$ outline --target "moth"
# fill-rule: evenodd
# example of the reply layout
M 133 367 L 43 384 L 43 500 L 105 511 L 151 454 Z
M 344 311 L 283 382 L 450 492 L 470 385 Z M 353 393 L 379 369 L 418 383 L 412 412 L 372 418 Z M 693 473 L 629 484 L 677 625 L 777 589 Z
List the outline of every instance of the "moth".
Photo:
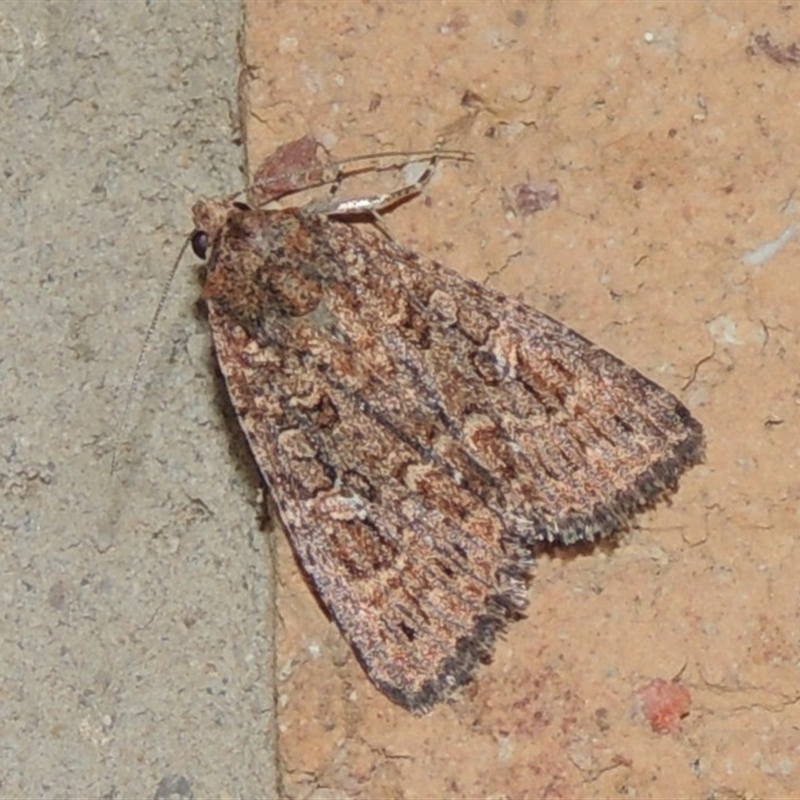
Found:
M 498 632 L 523 615 L 536 544 L 594 541 L 627 529 L 635 515 L 675 491 L 680 474 L 703 459 L 704 429 L 676 397 L 558 321 L 408 249 L 355 219 L 376 215 L 402 197 L 398 193 L 363 200 L 272 210 L 232 201 L 195 204 L 192 250 L 207 262 L 203 289 L 214 348 L 235 411 L 299 562 L 374 685 L 391 700 L 412 711 L 424 712 L 471 679 L 478 663 L 489 661 Z

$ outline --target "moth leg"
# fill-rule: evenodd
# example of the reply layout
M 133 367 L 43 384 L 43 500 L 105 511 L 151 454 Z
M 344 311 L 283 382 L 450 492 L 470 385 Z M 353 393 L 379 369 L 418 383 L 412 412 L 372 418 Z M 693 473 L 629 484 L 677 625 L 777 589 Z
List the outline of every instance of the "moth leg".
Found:
M 368 216 L 380 213 L 406 199 L 419 194 L 432 177 L 435 170 L 436 157 L 432 156 L 430 165 L 424 169 L 420 176 L 411 182 L 393 191 L 364 197 L 336 200 L 332 197 L 327 200 L 314 201 L 305 207 L 308 212 L 316 215 L 348 217 L 357 216 Z M 340 181 L 334 185 L 338 187 Z
M 367 217 L 381 232 L 388 239 L 392 241 L 392 237 L 382 220 L 382 213 L 400 203 L 420 193 L 433 176 L 436 163 L 434 155 L 431 162 L 413 182 L 390 192 L 365 197 L 345 199 L 337 201 L 332 197 L 327 201 L 315 201 L 303 208 L 306 213 L 317 216 L 353 218 L 362 218 Z
M 449 150 L 436 147 L 428 150 L 412 151 L 389 151 L 381 153 L 354 156 L 339 160 L 337 166 L 344 177 L 364 172 L 372 172 L 398 169 L 412 163 L 444 159 L 458 161 L 472 161 L 474 156 L 470 152 L 461 150 Z
M 392 238 L 383 224 L 380 215 L 396 205 L 420 193 L 432 177 L 439 160 L 472 161 L 473 155 L 466 151 L 437 148 L 425 151 L 393 152 L 352 157 L 338 162 L 336 176 L 330 179 L 331 187 L 326 200 L 313 201 L 303 209 L 309 215 L 345 217 L 368 217 L 388 239 Z M 421 164 L 429 163 L 417 177 L 398 189 L 381 194 L 342 200 L 335 200 L 336 193 L 345 180 L 362 173 L 394 170 Z
M 420 151 L 394 151 L 350 157 L 336 163 L 337 175 L 331 181 L 334 185 L 330 192 L 331 198 L 345 180 L 363 173 L 399 170 L 410 165 L 429 162 L 432 168 L 439 160 L 468 161 L 473 161 L 473 155 L 467 151 L 457 150 L 449 150 L 438 148 Z M 409 186 L 419 184 L 421 178 L 410 182 Z M 371 198 L 375 200 L 381 197 L 386 197 L 397 193 L 392 193 Z M 425 177 L 421 186 L 431 178 Z M 319 213 L 326 213 L 324 206 Z M 364 214 L 363 210 L 355 213 Z M 390 206 L 397 201 L 391 201 Z M 335 213 L 348 213 L 344 211 Z

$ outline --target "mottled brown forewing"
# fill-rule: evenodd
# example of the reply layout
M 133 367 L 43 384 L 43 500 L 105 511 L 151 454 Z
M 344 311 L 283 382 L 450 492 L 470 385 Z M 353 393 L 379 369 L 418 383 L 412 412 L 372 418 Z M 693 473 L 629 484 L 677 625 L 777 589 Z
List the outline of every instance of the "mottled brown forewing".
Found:
M 477 662 L 488 659 L 496 633 L 523 611 L 535 542 L 573 543 L 624 530 L 634 514 L 675 490 L 680 473 L 703 458 L 703 428 L 674 396 L 555 320 L 364 229 L 300 209 L 273 211 L 197 204 L 194 220 L 208 235 L 212 253 L 204 289 L 215 348 L 234 406 L 299 560 L 373 682 L 393 700 L 413 710 L 424 710 L 468 680 Z

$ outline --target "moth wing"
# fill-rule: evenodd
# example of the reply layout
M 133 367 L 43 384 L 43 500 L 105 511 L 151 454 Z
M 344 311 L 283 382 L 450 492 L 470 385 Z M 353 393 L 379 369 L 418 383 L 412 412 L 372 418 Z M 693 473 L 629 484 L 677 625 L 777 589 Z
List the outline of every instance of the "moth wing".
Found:
M 489 658 L 494 638 L 508 620 L 519 617 L 526 602 L 526 582 L 533 558 L 521 547 L 500 515 L 487 508 L 471 491 L 458 485 L 444 467 L 420 462 L 419 454 L 378 421 L 358 409 L 352 396 L 323 385 L 299 395 L 298 372 L 276 369 L 263 345 L 257 345 L 244 330 L 211 304 L 209 314 L 217 354 L 236 411 L 263 476 L 268 484 L 297 557 L 374 684 L 401 706 L 422 712 L 469 680 L 476 664 Z M 301 411 L 306 424 L 298 427 L 285 412 L 303 397 L 316 397 L 316 407 Z
M 460 448 L 490 474 L 505 476 L 502 507 L 507 517 L 534 539 L 565 543 L 600 538 L 627 528 L 636 513 L 674 492 L 681 473 L 704 459 L 704 429 L 676 397 L 619 359 L 548 315 L 482 286 L 441 265 L 414 256 L 409 262 L 398 259 L 400 280 L 429 322 L 448 321 L 447 332 L 421 357 L 429 362 L 415 367 L 433 376 L 448 413 L 461 430 L 452 433 Z
M 386 240 L 370 238 L 369 247 L 378 263 L 393 265 L 381 270 L 350 270 L 331 294 L 340 300 L 331 304 L 350 340 L 361 342 L 352 359 L 365 363 L 347 369 L 358 376 L 351 386 L 369 384 L 372 397 L 383 406 L 401 436 L 423 437 L 425 457 L 438 457 L 490 508 L 502 517 L 520 540 L 570 543 L 613 534 L 628 527 L 634 515 L 675 491 L 680 474 L 703 459 L 704 440 L 702 427 L 675 396 L 556 320 Z M 350 226 L 339 226 L 353 253 L 362 251 L 364 234 Z M 358 326 L 353 326 L 344 310 L 358 302 Z

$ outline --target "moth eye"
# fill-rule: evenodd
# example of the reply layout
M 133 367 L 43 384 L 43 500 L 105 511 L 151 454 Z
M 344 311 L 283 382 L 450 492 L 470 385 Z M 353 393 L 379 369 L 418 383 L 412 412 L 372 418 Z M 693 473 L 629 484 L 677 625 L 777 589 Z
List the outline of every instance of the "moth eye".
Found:
M 208 234 L 202 230 L 195 230 L 191 236 L 191 246 L 193 251 L 197 257 L 204 260 L 206 259 L 209 243 Z

